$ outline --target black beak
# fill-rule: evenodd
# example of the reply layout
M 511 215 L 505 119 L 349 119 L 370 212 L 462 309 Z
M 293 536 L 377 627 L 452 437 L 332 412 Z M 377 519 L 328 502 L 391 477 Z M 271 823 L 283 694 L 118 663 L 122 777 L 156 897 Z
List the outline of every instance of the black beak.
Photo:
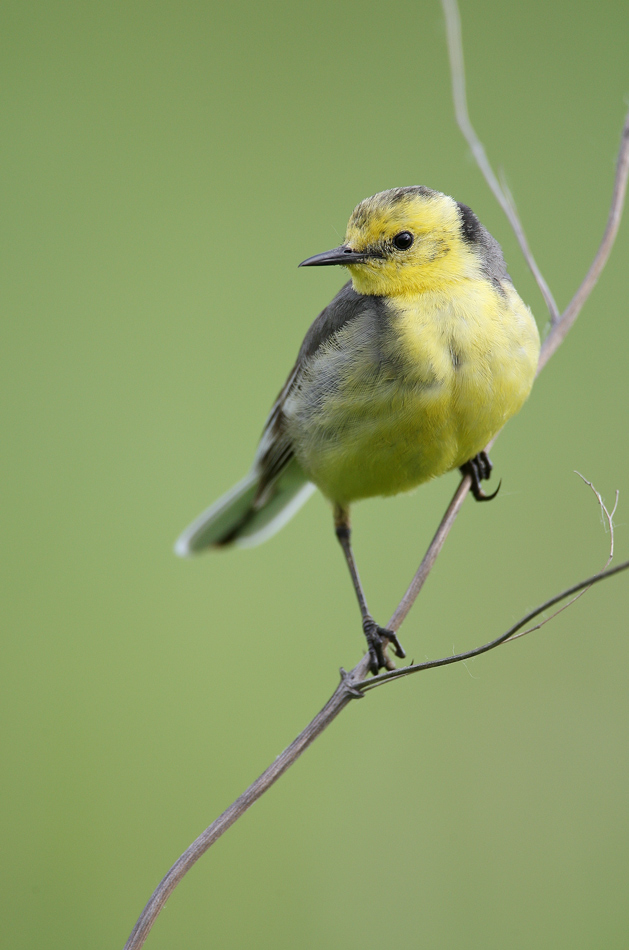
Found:
M 355 252 L 345 245 L 341 246 L 311 257 L 305 260 L 299 264 L 300 267 L 307 266 L 349 265 L 363 262 L 378 255 L 367 252 Z

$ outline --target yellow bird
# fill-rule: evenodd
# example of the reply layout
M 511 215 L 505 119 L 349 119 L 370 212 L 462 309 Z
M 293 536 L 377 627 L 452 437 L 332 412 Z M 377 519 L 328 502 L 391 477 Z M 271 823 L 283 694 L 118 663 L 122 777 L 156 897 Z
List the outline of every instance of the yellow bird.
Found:
M 389 640 L 398 656 L 405 656 L 394 632 L 377 625 L 369 612 L 350 545 L 349 506 L 355 501 L 372 496 L 397 494 L 456 468 L 472 475 L 472 490 L 477 500 L 489 499 L 480 486 L 492 469 L 483 448 L 527 399 L 535 376 L 540 344 L 536 323 L 510 281 L 500 246 L 466 205 L 422 185 L 387 190 L 362 201 L 352 213 L 342 246 L 303 261 L 300 266 L 343 265 L 352 277 L 316 319 L 306 335 L 293 368 L 268 417 L 250 473 L 192 524 L 176 542 L 176 554 L 187 556 L 209 547 L 258 545 L 279 530 L 318 487 L 333 505 L 336 534 L 345 554 L 360 607 L 373 672 L 393 664 L 384 651 Z

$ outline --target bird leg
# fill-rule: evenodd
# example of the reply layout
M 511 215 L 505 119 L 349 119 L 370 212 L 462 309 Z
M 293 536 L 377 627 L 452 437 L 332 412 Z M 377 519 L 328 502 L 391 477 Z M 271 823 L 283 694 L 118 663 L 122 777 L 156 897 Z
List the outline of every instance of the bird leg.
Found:
M 476 501 L 488 501 L 494 499 L 500 490 L 501 486 L 501 480 L 497 488 L 492 494 L 486 494 L 481 485 L 482 481 L 490 478 L 493 466 L 486 452 L 482 451 L 473 458 L 460 467 L 460 471 L 465 476 L 469 474 L 472 480 L 471 491 Z
M 369 611 L 353 554 L 350 538 L 351 531 L 348 510 L 336 504 L 334 512 L 335 529 L 337 538 L 343 550 L 353 583 L 361 613 L 363 630 L 367 641 L 370 660 L 370 670 L 376 676 L 380 668 L 395 669 L 395 665 L 385 651 L 389 642 L 393 645 L 396 656 L 404 659 L 406 655 L 394 631 L 379 626 L 374 620 Z

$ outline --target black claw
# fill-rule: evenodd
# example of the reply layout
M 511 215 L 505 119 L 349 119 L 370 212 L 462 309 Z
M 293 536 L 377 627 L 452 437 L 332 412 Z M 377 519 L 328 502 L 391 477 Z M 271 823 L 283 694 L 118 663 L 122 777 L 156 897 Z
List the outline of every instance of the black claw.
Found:
M 460 470 L 463 475 L 470 475 L 472 481 L 471 486 L 472 493 L 476 501 L 489 501 L 495 498 L 500 490 L 502 482 L 501 480 L 495 492 L 489 494 L 485 493 L 481 485 L 482 481 L 490 478 L 493 466 L 487 454 L 483 451 L 463 465 Z
M 495 491 L 490 494 L 486 494 L 480 487 L 477 494 L 474 494 L 475 500 L 480 501 L 490 501 L 494 499 L 498 494 L 501 487 L 502 481 L 501 479 Z
M 399 658 L 405 658 L 406 654 L 404 649 L 400 643 L 395 632 L 387 629 L 383 631 L 385 635 L 393 645 L 395 654 Z

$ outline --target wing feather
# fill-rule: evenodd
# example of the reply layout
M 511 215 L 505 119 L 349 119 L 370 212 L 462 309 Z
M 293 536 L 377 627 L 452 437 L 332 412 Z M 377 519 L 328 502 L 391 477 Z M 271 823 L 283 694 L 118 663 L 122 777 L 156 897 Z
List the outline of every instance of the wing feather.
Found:
M 370 299 L 355 292 L 350 281 L 346 283 L 332 301 L 318 316 L 307 331 L 295 364 L 272 407 L 264 427 L 253 468 L 259 473 L 259 489 L 253 506 L 262 507 L 272 495 L 273 487 L 294 456 L 294 450 L 287 432 L 287 423 L 284 408 L 287 399 L 294 387 L 298 385 L 304 368 L 309 359 L 344 326 L 361 315 Z

